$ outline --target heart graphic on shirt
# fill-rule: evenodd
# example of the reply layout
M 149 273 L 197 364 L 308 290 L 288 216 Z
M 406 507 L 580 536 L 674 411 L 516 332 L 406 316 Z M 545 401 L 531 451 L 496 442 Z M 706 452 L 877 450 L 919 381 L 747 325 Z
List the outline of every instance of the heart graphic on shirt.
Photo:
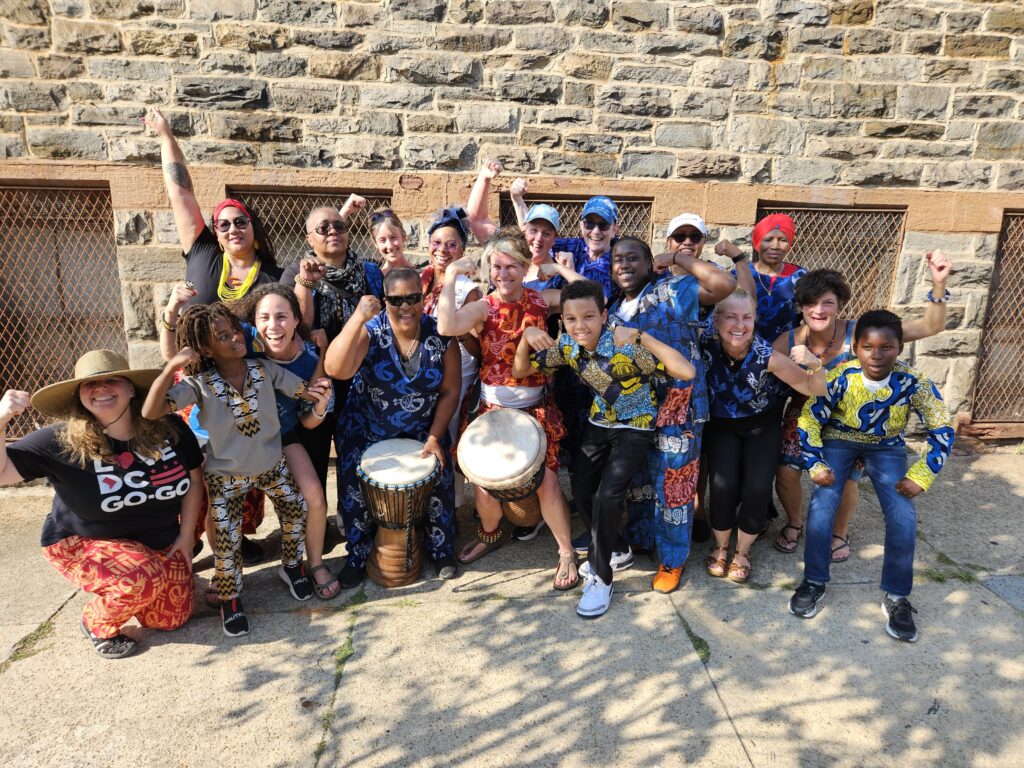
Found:
M 125 451 L 116 456 L 116 462 L 122 469 L 126 470 L 133 464 L 135 459 L 133 453 Z

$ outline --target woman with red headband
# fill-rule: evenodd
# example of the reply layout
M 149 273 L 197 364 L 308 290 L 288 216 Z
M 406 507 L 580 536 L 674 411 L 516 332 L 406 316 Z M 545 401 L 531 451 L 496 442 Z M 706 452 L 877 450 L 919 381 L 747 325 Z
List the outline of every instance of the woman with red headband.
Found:
M 145 124 L 159 136 L 165 184 L 186 262 L 186 278 L 194 286 L 196 293 L 189 304 L 205 304 L 219 300 L 228 303 L 241 299 L 256 285 L 278 281 L 281 271 L 276 263 L 273 247 L 258 218 L 240 201 L 228 198 L 216 204 L 209 226 L 204 221 L 181 150 L 176 141 L 169 123 L 159 110 L 152 109 L 145 119 Z M 163 322 L 173 325 L 176 319 L 163 318 Z
M 799 321 L 799 314 L 793 300 L 795 285 L 806 270 L 785 260 L 795 242 L 795 225 L 791 217 L 785 214 L 771 214 L 758 221 L 752 232 L 752 246 L 758 260 L 747 265 L 753 280 L 757 301 L 756 333 L 764 339 L 774 339 L 797 325 Z

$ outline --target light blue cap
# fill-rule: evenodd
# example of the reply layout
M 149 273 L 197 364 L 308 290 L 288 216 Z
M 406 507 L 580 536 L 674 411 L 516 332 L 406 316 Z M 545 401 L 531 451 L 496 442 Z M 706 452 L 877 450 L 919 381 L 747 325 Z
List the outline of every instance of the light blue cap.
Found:
M 525 221 L 528 223 L 537 220 L 542 220 L 546 221 L 552 225 L 556 232 L 560 231 L 560 217 L 557 210 L 553 206 L 541 203 L 533 205 L 529 210 Z
M 581 217 L 585 217 L 591 214 L 599 216 L 605 221 L 610 224 L 616 223 L 618 219 L 618 210 L 616 204 L 609 198 L 605 196 L 596 196 L 589 199 L 584 206 Z

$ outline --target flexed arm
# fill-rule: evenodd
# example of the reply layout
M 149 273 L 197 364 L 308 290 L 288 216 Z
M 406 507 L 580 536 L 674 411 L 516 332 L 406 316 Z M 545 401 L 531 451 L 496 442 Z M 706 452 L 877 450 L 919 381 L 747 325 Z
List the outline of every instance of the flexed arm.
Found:
M 174 137 L 169 123 L 159 110 L 153 108 L 144 119 L 146 126 L 153 130 L 160 139 L 161 147 L 161 159 L 165 185 L 183 251 L 188 252 L 205 227 L 202 215 L 194 193 L 192 181 L 179 145 Z
M 491 181 L 499 175 L 503 169 L 501 163 L 491 159 L 486 159 L 483 164 L 471 190 L 465 209 L 470 221 L 470 226 L 476 239 L 481 243 L 486 242 L 493 235 L 497 228 L 496 223 L 489 218 L 487 200 L 490 189 Z
M 944 330 L 947 312 L 946 282 L 952 269 L 952 262 L 942 251 L 931 251 L 926 253 L 925 258 L 932 276 L 931 299 L 927 302 L 922 319 L 903 321 L 903 339 L 905 343 L 933 336 Z

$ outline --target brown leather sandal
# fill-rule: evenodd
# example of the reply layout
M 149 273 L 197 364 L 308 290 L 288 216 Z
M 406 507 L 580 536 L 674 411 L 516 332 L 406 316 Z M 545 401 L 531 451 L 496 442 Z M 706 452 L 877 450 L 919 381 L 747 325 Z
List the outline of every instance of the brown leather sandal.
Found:
M 728 573 L 726 578 L 730 581 L 741 584 L 747 582 L 752 572 L 752 568 L 750 561 L 749 552 L 742 552 L 738 550 L 734 554 L 733 560 L 729 566 Z M 736 556 L 743 557 L 747 560 L 747 565 L 738 565 L 735 560 Z
M 725 576 L 727 571 L 726 569 L 728 556 L 728 547 L 716 547 L 712 549 L 710 553 L 706 558 L 704 563 L 708 573 L 711 577 L 721 578 Z M 716 557 L 716 553 L 721 553 L 717 556 Z

